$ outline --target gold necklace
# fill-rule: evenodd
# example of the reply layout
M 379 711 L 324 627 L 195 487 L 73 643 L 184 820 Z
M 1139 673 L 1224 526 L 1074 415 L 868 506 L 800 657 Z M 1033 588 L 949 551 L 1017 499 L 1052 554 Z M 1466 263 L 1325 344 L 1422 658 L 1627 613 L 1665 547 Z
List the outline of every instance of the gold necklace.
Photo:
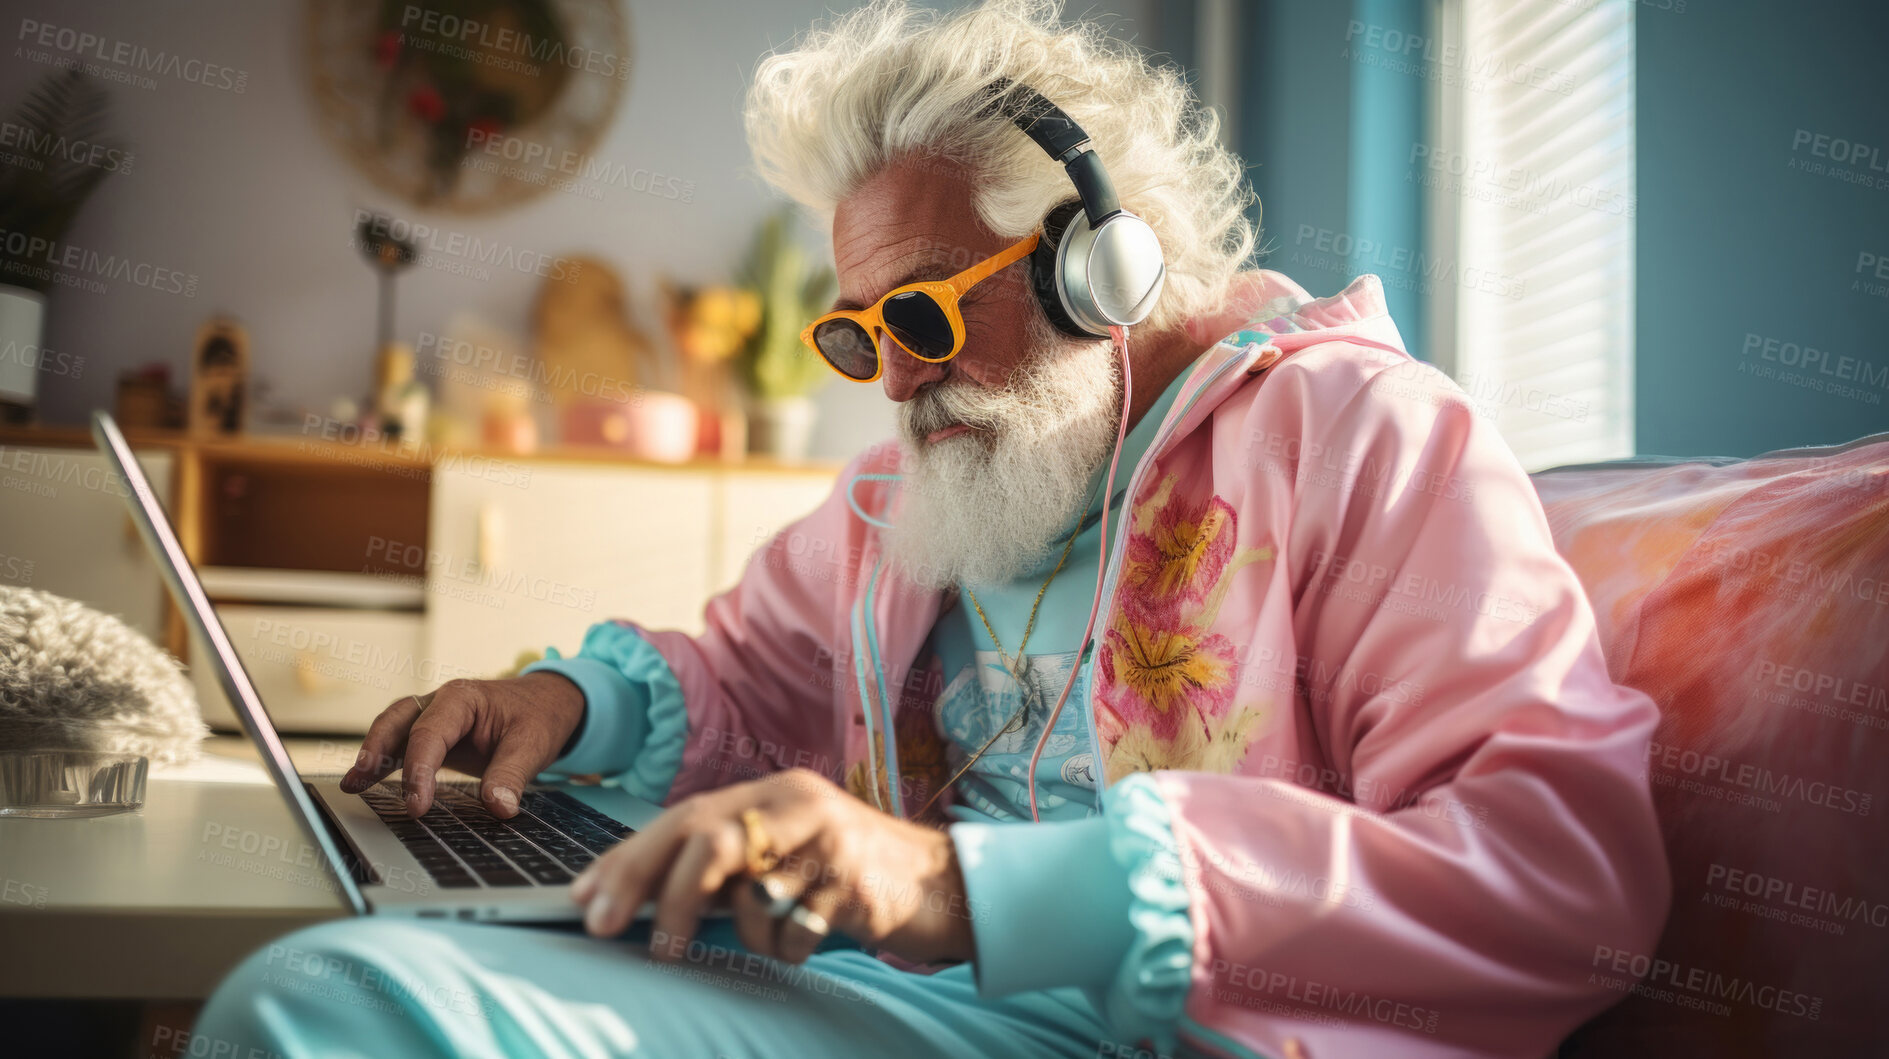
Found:
M 1058 562 L 1036 593 L 1014 661 L 1006 657 L 1000 640 L 972 590 L 967 585 L 965 590 L 976 613 L 991 639 L 1001 662 L 1019 689 L 1020 706 L 1004 726 L 999 729 L 947 779 L 919 810 L 913 819 L 922 818 L 943 793 L 951 788 L 1000 737 L 1017 729 L 1027 716 L 1034 689 L 1027 684 L 1021 670 L 1025 656 L 1025 651 L 1047 589 L 1065 565 L 1082 527 L 1080 521 L 1072 531 Z

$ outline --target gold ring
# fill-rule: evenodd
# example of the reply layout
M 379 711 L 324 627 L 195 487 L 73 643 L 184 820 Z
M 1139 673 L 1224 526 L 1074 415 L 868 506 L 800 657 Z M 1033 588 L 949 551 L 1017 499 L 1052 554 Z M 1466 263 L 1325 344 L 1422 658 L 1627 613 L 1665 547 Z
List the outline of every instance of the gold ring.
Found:
M 747 873 L 757 879 L 773 871 L 779 864 L 780 856 L 773 848 L 758 809 L 750 808 L 742 811 L 740 818 L 746 834 L 746 845 L 745 856 Z

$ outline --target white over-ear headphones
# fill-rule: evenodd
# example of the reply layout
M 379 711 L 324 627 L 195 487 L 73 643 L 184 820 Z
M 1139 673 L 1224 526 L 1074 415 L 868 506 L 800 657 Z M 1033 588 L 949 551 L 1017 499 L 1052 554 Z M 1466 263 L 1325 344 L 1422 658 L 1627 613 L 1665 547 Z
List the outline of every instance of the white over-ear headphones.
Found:
M 1139 324 L 1151 314 L 1165 282 L 1165 262 L 1154 230 L 1138 216 L 1122 208 L 1102 162 L 1091 148 L 1088 134 L 1064 112 L 1028 86 L 1001 78 L 991 89 L 997 95 L 988 106 L 1011 121 L 1064 167 L 1075 188 L 1078 200 L 1062 203 L 1045 218 L 1043 236 L 1031 257 L 1032 283 L 1047 316 L 1061 331 L 1081 337 L 1105 338 L 1110 327 Z

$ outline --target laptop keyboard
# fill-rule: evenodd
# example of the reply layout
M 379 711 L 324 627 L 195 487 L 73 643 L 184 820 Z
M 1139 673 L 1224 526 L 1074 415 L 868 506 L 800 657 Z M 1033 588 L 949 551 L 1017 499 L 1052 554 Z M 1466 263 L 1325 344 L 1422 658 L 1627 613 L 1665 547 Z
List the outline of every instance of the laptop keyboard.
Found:
M 521 812 L 509 820 L 498 819 L 484 808 L 474 783 L 441 783 L 436 786 L 434 803 L 427 813 L 416 819 L 406 814 L 402 784 L 386 780 L 360 795 L 441 888 L 507 887 L 566 884 L 595 859 L 633 831 L 562 791 L 526 791 L 521 799 Z

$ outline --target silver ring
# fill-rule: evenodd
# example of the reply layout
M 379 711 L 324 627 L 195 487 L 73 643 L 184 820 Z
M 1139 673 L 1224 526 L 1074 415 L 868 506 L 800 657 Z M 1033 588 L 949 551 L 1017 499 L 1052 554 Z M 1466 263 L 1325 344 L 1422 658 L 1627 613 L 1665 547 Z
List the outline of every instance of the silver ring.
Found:
M 828 921 L 824 917 L 802 905 L 795 904 L 788 915 L 789 920 L 815 937 L 823 938 L 830 933 L 831 927 Z

